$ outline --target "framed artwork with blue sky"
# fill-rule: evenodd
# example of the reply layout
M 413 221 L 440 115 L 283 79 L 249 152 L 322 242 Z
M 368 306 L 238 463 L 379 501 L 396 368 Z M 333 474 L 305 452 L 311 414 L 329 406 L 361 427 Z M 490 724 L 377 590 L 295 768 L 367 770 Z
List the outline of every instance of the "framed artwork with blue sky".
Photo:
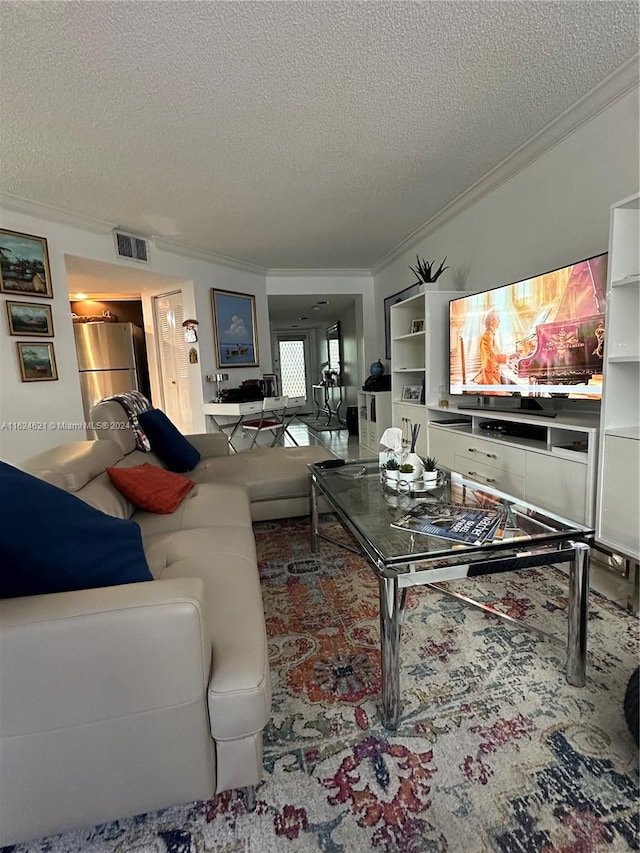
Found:
M 250 367 L 259 365 L 258 343 L 257 338 L 255 296 L 227 291 L 211 289 L 214 333 L 214 343 L 218 367 Z

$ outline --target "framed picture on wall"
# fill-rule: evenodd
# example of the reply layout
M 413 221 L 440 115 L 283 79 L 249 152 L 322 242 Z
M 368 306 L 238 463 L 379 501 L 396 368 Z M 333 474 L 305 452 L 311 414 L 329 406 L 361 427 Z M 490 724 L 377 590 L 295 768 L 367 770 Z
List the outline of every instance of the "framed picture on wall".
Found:
M 49 381 L 58 379 L 53 343 L 17 342 L 17 349 L 22 382 L 43 381 Z
M 255 296 L 227 291 L 211 289 L 214 333 L 214 344 L 218 367 L 250 367 L 259 365 Z
M 392 305 L 401 302 L 414 295 L 418 295 L 421 285 L 420 281 L 384 299 L 384 319 L 385 341 L 385 357 L 387 360 L 391 359 L 391 342 L 390 319 L 390 310 Z
M 0 291 L 23 296 L 49 298 L 53 296 L 46 238 L 0 229 Z
M 51 305 L 46 303 L 41 304 L 33 303 L 6 301 L 9 330 L 10 335 L 53 337 L 53 326 Z

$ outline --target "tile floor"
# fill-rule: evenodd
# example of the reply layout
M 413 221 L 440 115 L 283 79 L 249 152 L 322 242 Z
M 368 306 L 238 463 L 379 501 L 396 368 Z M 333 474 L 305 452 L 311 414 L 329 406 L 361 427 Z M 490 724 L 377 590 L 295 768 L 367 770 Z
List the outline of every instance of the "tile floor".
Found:
M 637 579 L 638 567 L 632 568 L 630 577 L 626 578 L 623 574 L 624 566 L 621 560 L 593 551 L 590 570 L 590 588 L 637 613 L 640 611 Z M 347 429 L 314 433 L 301 421 L 294 419 L 288 426 L 289 436 L 285 436 L 285 445 L 292 446 L 294 441 L 301 446 L 320 444 L 329 448 L 337 455 L 346 459 L 354 459 L 372 455 L 369 451 L 363 451 L 360 447 L 357 436 L 349 436 Z

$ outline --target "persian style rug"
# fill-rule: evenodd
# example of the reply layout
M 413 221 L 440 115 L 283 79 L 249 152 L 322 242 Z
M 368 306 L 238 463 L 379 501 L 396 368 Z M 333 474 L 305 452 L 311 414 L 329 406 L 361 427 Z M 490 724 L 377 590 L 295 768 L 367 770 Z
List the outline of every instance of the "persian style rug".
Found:
M 310 553 L 308 519 L 258 523 L 255 527 L 267 621 L 273 688 L 273 717 L 265 733 L 264 782 L 258 789 L 256 810 L 249 814 L 237 793 L 13 847 L 13 853 L 269 853 L 317 851 L 347 853 L 355 851 L 480 853 L 485 851 L 567 853 L 639 850 L 637 749 L 626 726 L 622 707 L 626 684 L 638 658 L 638 619 L 594 593 L 590 599 L 588 677 L 585 689 L 570 687 L 565 681 L 567 576 L 554 567 L 457 582 L 447 585 L 557 636 L 550 640 L 428 588 L 413 588 L 408 596 L 401 652 L 402 723 L 396 734 L 381 728 L 378 705 L 380 686 L 377 583 L 360 557 L 323 541 L 319 555 Z M 345 536 L 330 515 L 322 521 L 335 534 Z

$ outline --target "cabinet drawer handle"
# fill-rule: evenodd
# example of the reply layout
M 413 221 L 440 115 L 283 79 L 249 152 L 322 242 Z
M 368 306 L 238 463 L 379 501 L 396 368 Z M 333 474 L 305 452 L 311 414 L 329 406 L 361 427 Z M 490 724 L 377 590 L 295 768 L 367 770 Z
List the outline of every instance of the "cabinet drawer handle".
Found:
M 468 452 L 470 453 L 474 453 L 479 452 L 486 456 L 488 458 L 493 459 L 497 459 L 497 455 L 492 453 L 487 453 L 479 450 L 475 448 L 468 448 Z
M 498 481 L 494 478 L 490 478 L 484 477 L 475 471 L 468 471 L 467 474 L 469 476 L 474 476 L 480 479 L 489 484 L 492 484 Z

